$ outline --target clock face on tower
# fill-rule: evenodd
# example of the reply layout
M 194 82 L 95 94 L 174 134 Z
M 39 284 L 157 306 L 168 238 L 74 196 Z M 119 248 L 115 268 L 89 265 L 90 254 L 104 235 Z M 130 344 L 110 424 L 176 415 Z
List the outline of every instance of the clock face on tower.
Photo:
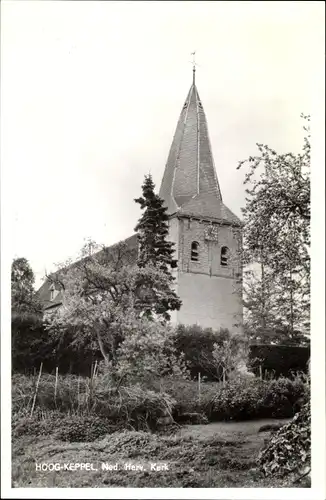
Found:
M 215 225 L 210 225 L 206 227 L 205 232 L 205 240 L 212 241 L 218 241 L 218 227 Z

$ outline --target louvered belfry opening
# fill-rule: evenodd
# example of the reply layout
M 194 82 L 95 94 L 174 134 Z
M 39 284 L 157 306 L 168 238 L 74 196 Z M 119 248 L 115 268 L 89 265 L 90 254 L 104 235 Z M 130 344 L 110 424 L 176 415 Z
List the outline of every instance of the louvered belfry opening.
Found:
M 199 260 L 199 244 L 197 241 L 193 241 L 191 245 L 191 261 L 198 262 Z
M 224 246 L 221 249 L 221 262 L 220 262 L 222 267 L 227 267 L 228 265 L 229 251 L 228 247 Z

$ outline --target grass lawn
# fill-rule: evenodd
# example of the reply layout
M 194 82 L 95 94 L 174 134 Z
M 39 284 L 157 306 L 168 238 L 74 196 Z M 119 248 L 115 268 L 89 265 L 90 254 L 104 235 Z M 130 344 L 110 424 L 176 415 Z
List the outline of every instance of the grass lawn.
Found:
M 227 487 L 294 487 L 289 480 L 265 479 L 256 469 L 256 459 L 268 433 L 257 433 L 260 425 L 270 422 L 265 420 L 236 423 L 216 423 L 205 425 L 186 426 L 169 435 L 160 435 L 134 431 L 116 432 L 96 441 L 88 443 L 68 443 L 56 440 L 50 437 L 34 437 L 24 435 L 13 440 L 12 479 L 12 487 L 138 487 L 170 487 L 193 488 L 208 487 L 212 488 Z M 93 464 L 94 471 L 82 470 L 36 471 L 35 463 L 58 463 L 62 465 L 69 463 L 86 463 Z M 119 470 L 101 470 L 102 462 L 114 466 Z M 131 464 L 139 466 L 139 470 L 126 470 Z M 163 466 L 160 470 L 151 464 L 159 464 Z M 308 486 L 300 483 L 299 487 Z

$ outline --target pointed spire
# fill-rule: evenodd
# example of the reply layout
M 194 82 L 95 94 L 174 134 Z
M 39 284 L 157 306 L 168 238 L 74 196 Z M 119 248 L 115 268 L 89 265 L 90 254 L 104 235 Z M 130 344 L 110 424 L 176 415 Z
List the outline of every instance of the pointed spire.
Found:
M 208 217 L 227 221 L 233 223 L 240 223 L 239 219 L 229 210 L 224 206 L 215 168 L 208 131 L 207 121 L 195 82 L 196 63 L 193 52 L 193 81 L 180 115 L 170 150 L 163 177 L 160 190 L 160 197 L 164 199 L 170 214 L 176 212 L 196 216 Z

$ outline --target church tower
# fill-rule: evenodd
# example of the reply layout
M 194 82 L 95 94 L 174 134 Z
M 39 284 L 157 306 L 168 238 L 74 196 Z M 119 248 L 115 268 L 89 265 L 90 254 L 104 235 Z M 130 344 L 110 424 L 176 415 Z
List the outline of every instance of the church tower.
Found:
M 165 168 L 159 194 L 164 200 L 170 216 L 170 240 L 174 242 L 178 267 L 175 274 L 176 280 L 176 290 L 183 303 L 181 309 L 172 315 L 172 322 L 189 325 L 197 323 L 203 327 L 210 327 L 214 329 L 227 328 L 231 331 L 240 331 L 242 326 L 242 294 L 241 281 L 242 273 L 239 256 L 241 241 L 241 221 L 224 205 L 213 159 L 206 118 L 196 85 L 194 65 L 193 72 L 193 81 L 181 111 Z
M 215 329 L 223 327 L 233 331 L 242 331 L 242 294 L 241 281 L 242 273 L 239 257 L 242 222 L 224 205 L 213 159 L 206 118 L 196 85 L 194 66 L 192 84 L 182 108 L 168 157 L 159 193 L 165 202 L 169 216 L 169 239 L 175 243 L 175 249 L 178 266 L 175 272 L 175 288 L 182 301 L 181 311 L 173 311 L 171 315 L 172 322 L 188 325 L 197 324 Z M 55 289 L 47 278 L 38 292 L 45 314 L 62 305 L 62 292 Z M 138 239 L 136 234 L 124 241 L 130 252 L 130 263 L 137 259 Z M 110 249 L 114 252 L 115 246 Z

